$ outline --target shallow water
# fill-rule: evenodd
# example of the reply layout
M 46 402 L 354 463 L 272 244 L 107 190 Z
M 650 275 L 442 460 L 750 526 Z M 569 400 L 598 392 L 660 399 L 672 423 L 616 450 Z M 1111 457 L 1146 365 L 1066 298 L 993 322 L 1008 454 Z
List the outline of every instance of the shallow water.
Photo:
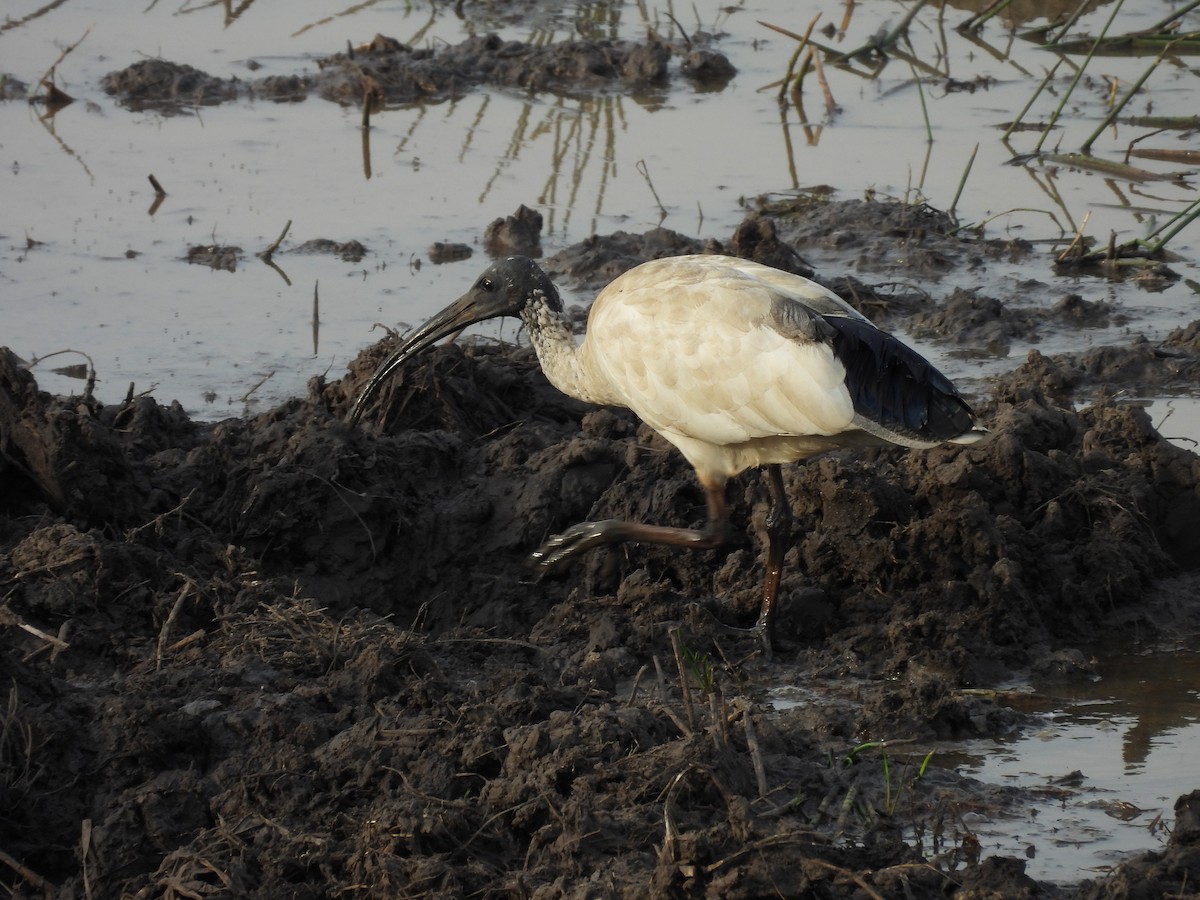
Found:
M 638 6 L 618 2 L 577 4 L 532 26 L 410 2 L 340 5 L 321 0 L 246 3 L 228 20 L 222 5 L 175 1 L 133 7 L 78 0 L 43 10 L 40 0 L 8 3 L 0 53 L 3 69 L 33 86 L 65 48 L 84 38 L 56 67 L 56 83 L 78 100 L 48 120 L 24 101 L 0 102 L 0 194 L 0 304 L 5 342 L 28 360 L 68 348 L 86 353 L 97 367 L 99 396 L 110 403 L 145 390 L 210 420 L 263 408 L 300 392 L 314 373 L 337 377 L 361 347 L 378 337 L 372 324 L 415 324 L 459 294 L 485 262 L 481 249 L 468 263 L 433 266 L 425 253 L 435 239 L 478 244 L 486 224 L 526 203 L 544 214 L 547 254 L 596 232 L 641 231 L 658 224 L 693 235 L 727 240 L 751 197 L 830 185 L 839 197 L 897 197 L 951 207 L 975 145 L 980 150 L 954 209 L 964 224 L 983 224 L 986 235 L 1060 240 L 1088 216 L 1087 233 L 1102 240 L 1142 235 L 1193 198 L 1188 186 L 1170 181 L 1133 184 L 1056 165 L 1006 165 L 1036 143 L 1036 131 L 1002 141 L 998 126 L 1024 105 L 1055 58 L 995 21 L 975 40 L 954 32 L 966 11 L 924 9 L 911 28 L 911 51 L 949 73 L 915 82 L 915 64 L 894 58 L 874 76 L 825 66 L 833 108 L 810 76 L 804 88 L 805 119 L 775 99 L 796 42 L 760 25 L 763 20 L 800 32 L 819 11 L 819 27 L 843 21 L 843 4 L 824 0 L 797 14 L 785 0 Z M 458 100 L 388 110 L 375 115 L 364 143 L 359 112 L 312 97 L 301 103 L 233 102 L 172 116 L 123 110 L 99 88 L 102 75 L 151 55 L 241 79 L 313 71 L 316 60 L 381 32 L 422 47 L 492 30 L 520 40 L 563 40 L 576 31 L 640 39 L 648 26 L 678 40 L 671 15 L 690 32 L 711 32 L 740 72 L 723 91 L 701 91 L 674 73 L 667 88 L 639 97 L 618 91 L 580 98 L 477 88 Z M 996 263 L 941 275 L 911 272 L 900 259 L 886 278 L 980 288 L 1013 302 L 1048 303 L 1071 291 L 1115 303 L 1134 319 L 1131 326 L 1044 336 L 1043 353 L 1126 339 L 1130 328 L 1156 337 L 1191 318 L 1195 294 L 1182 282 L 1152 294 L 1129 283 L 1056 277 L 1043 251 L 1019 265 Z M 1109 57 L 1093 64 L 1051 142 L 1076 149 L 1105 111 L 1111 84 L 1127 85 L 1149 65 L 1145 58 Z M 1165 61 L 1131 111 L 1191 115 L 1197 71 L 1186 59 Z M 846 32 L 820 38 L 848 49 L 898 20 L 908 7 L 884 0 L 858 5 Z M 307 239 L 361 240 L 371 252 L 360 264 L 285 252 Z M 240 246 L 245 253 L 234 274 L 186 264 L 188 246 L 215 243 Z M 935 346 L 927 350 L 968 383 L 1021 361 L 1025 346 L 996 361 L 954 359 Z M 43 389 L 79 391 L 81 382 L 48 371 L 83 358 L 50 358 L 36 370 Z M 1112 158 L 1145 132 L 1118 125 L 1097 140 L 1096 152 Z M 1045 122 L 1066 87 L 1070 59 L 1026 119 Z M 1129 32 L 1162 17 L 1158 9 L 1122 9 L 1112 30 Z M 1195 281 L 1195 226 L 1171 242 L 1185 260 L 1175 267 Z M 832 250 L 813 254 L 821 275 L 833 277 L 857 268 Z M 255 258 L 291 221 L 291 229 L 275 260 L 287 279 Z M 1104 6 L 1081 21 L 1080 31 L 1096 33 L 1112 10 Z M 155 211 L 149 175 L 156 175 L 169 194 Z M 1178 147 L 1181 141 L 1169 131 L 1139 146 Z M 1157 174 L 1178 170 L 1178 164 L 1141 161 Z
M 933 764 L 1000 789 L 992 806 L 973 793 L 970 808 L 962 812 L 960 825 L 978 837 L 983 856 L 1006 855 L 1026 860 L 1026 872 L 1035 879 L 1069 883 L 1101 875 L 1110 867 L 1141 852 L 1162 848 L 1173 824 L 1175 799 L 1197 786 L 1200 769 L 1192 749 L 1200 738 L 1200 650 L 1197 646 L 1158 647 L 1142 653 L 1114 652 L 1094 657 L 1097 678 L 1049 679 L 1007 687 L 997 701 L 1033 717 L 1037 723 L 1010 738 L 929 745 L 905 744 L 893 751 L 893 765 L 914 773 L 930 750 Z M 819 686 L 782 685 L 770 692 L 771 703 L 778 711 L 810 703 L 846 702 L 826 695 Z
M 1027 858 L 1027 871 L 1033 878 L 1064 882 L 1095 875 L 1140 851 L 1162 847 L 1173 824 L 1175 799 L 1196 786 L 1200 771 L 1193 749 L 1200 737 L 1200 655 L 1195 648 L 1169 648 L 1139 654 L 1102 657 L 1097 661 L 1100 677 L 1093 682 L 1045 682 L 1034 684 L 1026 711 L 1042 716 L 1042 724 L 1009 741 L 976 743 L 936 755 L 939 763 L 990 784 L 1031 789 L 1025 809 L 977 812 L 969 822 L 985 851 Z
M 1134 401 L 1144 405 L 1156 430 L 1165 438 L 1176 445 L 1194 452 L 1200 449 L 1200 399 L 1189 397 L 1174 397 L 1139 401 Z

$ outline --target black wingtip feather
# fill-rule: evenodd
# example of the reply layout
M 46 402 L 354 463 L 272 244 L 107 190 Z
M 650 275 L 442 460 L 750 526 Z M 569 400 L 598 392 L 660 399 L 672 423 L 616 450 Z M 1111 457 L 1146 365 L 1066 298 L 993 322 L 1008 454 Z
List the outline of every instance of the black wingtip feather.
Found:
M 824 316 L 825 321 L 837 331 L 832 343 L 835 354 L 846 368 L 846 382 L 857 413 L 867 419 L 904 437 L 924 442 L 947 441 L 970 432 L 976 423 L 976 416 L 948 379 L 921 355 L 904 343 L 864 321 L 838 316 Z

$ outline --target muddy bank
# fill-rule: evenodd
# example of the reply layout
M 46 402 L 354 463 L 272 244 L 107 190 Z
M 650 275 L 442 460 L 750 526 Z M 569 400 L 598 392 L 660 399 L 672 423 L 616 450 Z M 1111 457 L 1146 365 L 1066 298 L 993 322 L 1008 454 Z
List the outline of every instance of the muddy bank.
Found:
M 1180 824 L 1164 851 L 1123 865 L 1109 877 L 1064 888 L 1032 883 L 1019 860 L 987 857 L 960 815 L 977 804 L 1019 808 L 1023 797 L 982 788 L 934 765 L 922 779 L 897 749 L 890 770 L 906 772 L 898 798 L 886 792 L 882 755 L 850 752 L 862 741 L 1007 734 L 1022 718 L 976 688 L 1039 667 L 1089 674 L 1081 643 L 1121 628 L 1152 634 L 1195 627 L 1200 462 L 1160 437 L 1141 408 L 1092 397 L 1098 381 L 1187 376 L 1200 354 L 1194 324 L 1154 349 L 1137 340 L 1102 357 L 1032 357 L 975 401 L 995 436 L 971 448 L 830 454 L 786 473 L 795 519 L 784 579 L 778 661 L 769 664 L 712 623 L 750 624 L 758 607 L 766 490 L 754 473 L 738 479 L 728 493 L 737 534 L 727 551 L 693 554 L 639 547 L 594 553 L 557 580 L 534 581 L 525 559 L 544 538 L 586 517 L 694 524 L 704 519 L 704 497 L 683 459 L 626 411 L 588 408 L 552 389 L 527 348 L 466 340 L 428 353 L 396 378 L 363 430 L 342 424 L 347 405 L 395 339 L 367 349 L 341 381 L 312 380 L 308 395 L 256 417 L 205 425 L 148 396 L 106 408 L 84 398 L 50 398 L 9 352 L 0 357 L 0 574 L 6 691 L 0 758 L 7 813 L 0 825 L 1 881 L 21 896 L 327 896 L 331 894 L 539 896 L 764 896 L 1159 896 L 1200 875 L 1193 797 L 1180 799 Z M 550 258 L 547 266 L 582 284 L 653 255 L 698 249 L 696 240 L 661 231 L 593 239 Z M 758 217 L 744 229 L 742 246 L 801 258 L 802 244 L 771 245 L 795 223 Z M 775 683 L 811 684 L 834 700 L 775 713 L 762 698 Z M 908 312 L 945 322 L 978 313 L 971 304 L 909 296 Z M 953 245 L 929 226 L 890 239 Z M 846 295 L 869 308 L 884 292 L 863 284 Z
M 542 44 L 504 40 L 494 34 L 471 38 L 451 47 L 415 48 L 383 35 L 348 51 L 316 60 L 318 72 L 260 78 L 218 77 L 188 65 L 157 59 L 140 60 L 105 76 L 101 87 L 128 109 L 179 112 L 191 107 L 213 105 L 241 98 L 257 98 L 283 102 L 301 101 L 313 94 L 342 105 L 394 106 L 419 102 L 435 102 L 460 97 L 479 85 L 576 95 L 603 90 L 643 92 L 664 86 L 672 75 L 687 79 L 703 89 L 719 89 L 735 75 L 735 69 L 720 52 L 704 45 L 704 35 L 679 48 L 652 33 L 644 42 L 581 39 Z

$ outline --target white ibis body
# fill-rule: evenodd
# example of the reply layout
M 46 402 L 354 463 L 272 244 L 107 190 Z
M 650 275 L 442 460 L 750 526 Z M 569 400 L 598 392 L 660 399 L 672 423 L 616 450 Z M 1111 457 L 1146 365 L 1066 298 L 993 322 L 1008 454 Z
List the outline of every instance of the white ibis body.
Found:
M 593 301 L 584 340 L 577 345 L 556 288 L 542 269 L 529 258 L 511 257 L 492 264 L 463 296 L 414 332 L 374 373 L 350 410 L 349 421 L 355 424 L 384 381 L 413 354 L 474 322 L 506 315 L 518 316 L 525 325 L 545 375 L 561 391 L 586 402 L 629 408 L 681 451 L 694 468 L 707 497 L 707 523 L 699 530 L 612 520 L 584 522 L 551 539 L 532 555 L 537 566 L 549 569 L 591 548 L 619 542 L 642 542 L 703 549 L 719 547 L 727 539 L 726 481 L 748 467 L 767 466 L 772 497 L 762 605 L 756 626 L 769 653 L 769 634 L 791 516 L 779 466 L 837 447 L 893 445 L 927 449 L 945 442 L 970 444 L 987 433 L 950 381 L 914 350 L 879 329 L 832 292 L 805 278 L 741 259 L 716 255 L 692 255 L 654 260 L 635 267 L 612 281 Z

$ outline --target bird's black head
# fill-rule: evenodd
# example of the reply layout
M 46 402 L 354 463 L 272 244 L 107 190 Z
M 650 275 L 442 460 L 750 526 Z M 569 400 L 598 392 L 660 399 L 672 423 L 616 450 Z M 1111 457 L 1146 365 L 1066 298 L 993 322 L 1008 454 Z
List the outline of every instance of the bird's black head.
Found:
M 495 262 L 481 274 L 467 293 L 458 303 L 468 302 L 473 308 L 474 321 L 506 315 L 518 316 L 529 303 L 543 301 L 555 312 L 562 312 L 562 302 L 555 287 L 547 274 L 529 257 L 513 256 Z
M 556 313 L 562 312 L 562 302 L 551 280 L 535 262 L 527 257 L 513 256 L 495 262 L 482 273 L 467 292 L 412 333 L 404 343 L 378 367 L 352 406 L 349 419 L 352 425 L 359 420 L 368 402 L 390 375 L 409 358 L 444 337 L 477 322 L 506 315 L 519 316 L 534 304 L 543 303 Z

